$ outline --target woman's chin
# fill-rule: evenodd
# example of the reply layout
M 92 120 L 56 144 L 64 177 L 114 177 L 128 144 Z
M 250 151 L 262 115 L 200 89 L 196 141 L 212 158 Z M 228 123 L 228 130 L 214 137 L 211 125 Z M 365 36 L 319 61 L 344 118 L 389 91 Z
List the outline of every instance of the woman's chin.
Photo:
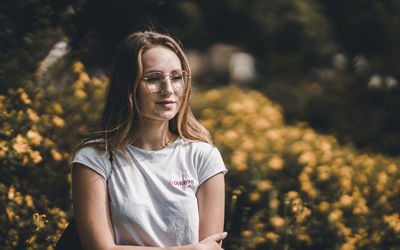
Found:
M 178 112 L 174 112 L 170 111 L 168 112 L 164 112 L 151 115 L 144 115 L 144 120 L 164 121 L 168 121 L 174 118 L 177 113 Z

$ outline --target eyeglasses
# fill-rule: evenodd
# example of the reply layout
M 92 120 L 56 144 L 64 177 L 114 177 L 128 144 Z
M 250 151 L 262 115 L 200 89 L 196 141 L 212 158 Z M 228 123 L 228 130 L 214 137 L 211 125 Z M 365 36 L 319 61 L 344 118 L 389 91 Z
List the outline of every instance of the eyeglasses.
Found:
M 188 75 L 186 71 L 176 71 L 170 74 L 163 74 L 160 72 L 154 72 L 150 73 L 141 79 L 146 83 L 147 88 L 151 92 L 159 92 L 164 87 L 163 85 L 167 76 L 175 92 L 176 91 L 180 91 L 186 88 L 187 82 L 191 77 L 188 77 Z

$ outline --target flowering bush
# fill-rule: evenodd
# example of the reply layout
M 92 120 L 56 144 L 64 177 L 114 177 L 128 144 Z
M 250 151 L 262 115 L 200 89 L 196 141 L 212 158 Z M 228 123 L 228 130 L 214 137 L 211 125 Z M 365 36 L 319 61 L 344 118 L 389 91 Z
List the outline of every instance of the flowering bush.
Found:
M 192 108 L 206 128 L 211 132 L 216 146 L 220 149 L 229 171 L 227 177 L 227 208 L 226 229 L 230 233 L 224 244 L 224 249 L 392 249 L 400 244 L 400 217 L 398 211 L 400 204 L 400 182 L 399 159 L 364 154 L 349 146 L 340 146 L 334 137 L 317 134 L 305 124 L 290 126 L 284 124 L 281 107 L 270 101 L 257 91 L 245 92 L 236 87 L 229 87 L 219 90 L 214 89 L 204 92 L 194 92 L 192 99 Z M 0 216 L 0 246 L 5 249 L 23 248 L 32 249 L 52 249 L 66 226 L 71 213 L 71 203 L 68 196 L 70 177 L 67 161 L 75 145 L 89 133 L 96 130 L 107 78 L 89 77 L 80 62 L 74 64 L 65 85 L 60 87 L 50 83 L 42 90 L 34 82 L 16 90 L 10 89 L 7 96 L 0 96 L 0 208 L 3 212 Z
M 39 88 L 36 83 L 27 83 L 24 88 L 10 89 L 7 95 L 0 95 L 0 160 L 1 164 L 0 173 L 0 208 L 3 212 L 0 216 L 0 245 L 2 249 L 51 249 L 67 225 L 70 209 L 69 189 L 70 173 L 67 162 L 70 154 L 80 138 L 93 129 L 101 108 L 98 104 L 104 95 L 105 79 L 89 78 L 85 72 L 81 63 L 75 63 L 71 75 L 71 84 L 65 88 L 58 89 L 51 83 L 45 91 Z
M 211 133 L 217 146 L 221 151 L 229 171 L 227 178 L 227 225 L 230 235 L 224 244 L 226 249 L 393 249 L 400 245 L 400 221 L 399 217 L 400 199 L 400 181 L 399 160 L 378 155 L 369 155 L 358 152 L 350 146 L 340 146 L 334 137 L 317 134 L 305 124 L 290 127 L 284 124 L 280 106 L 273 103 L 256 91 L 245 93 L 234 86 L 220 90 L 210 90 L 204 93 L 197 93 L 193 99 L 193 105 L 202 122 Z

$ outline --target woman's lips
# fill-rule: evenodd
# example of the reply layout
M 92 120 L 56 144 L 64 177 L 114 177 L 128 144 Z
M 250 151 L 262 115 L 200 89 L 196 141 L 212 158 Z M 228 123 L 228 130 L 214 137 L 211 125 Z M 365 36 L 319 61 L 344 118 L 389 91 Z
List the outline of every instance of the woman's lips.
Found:
M 175 101 L 163 101 L 159 102 L 156 102 L 156 104 L 160 105 L 165 108 L 171 108 L 175 103 Z

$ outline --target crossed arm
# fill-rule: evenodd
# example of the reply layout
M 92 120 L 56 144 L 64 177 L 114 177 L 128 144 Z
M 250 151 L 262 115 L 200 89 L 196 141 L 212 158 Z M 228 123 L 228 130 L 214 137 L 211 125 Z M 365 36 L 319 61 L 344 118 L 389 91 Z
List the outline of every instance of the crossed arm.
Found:
M 103 177 L 84 165 L 75 163 L 72 169 L 72 180 L 73 202 L 75 217 L 79 235 L 84 249 L 128 250 L 154 250 L 158 249 L 177 250 L 217 250 L 221 249 L 220 242 L 226 237 L 226 233 L 222 233 L 224 221 L 224 192 L 224 177 L 222 173 L 217 174 L 206 181 L 199 187 L 196 196 L 197 196 L 199 212 L 199 243 L 197 244 L 164 248 L 156 247 L 148 247 L 121 245 L 115 245 L 114 233 L 109 212 L 107 185 Z

